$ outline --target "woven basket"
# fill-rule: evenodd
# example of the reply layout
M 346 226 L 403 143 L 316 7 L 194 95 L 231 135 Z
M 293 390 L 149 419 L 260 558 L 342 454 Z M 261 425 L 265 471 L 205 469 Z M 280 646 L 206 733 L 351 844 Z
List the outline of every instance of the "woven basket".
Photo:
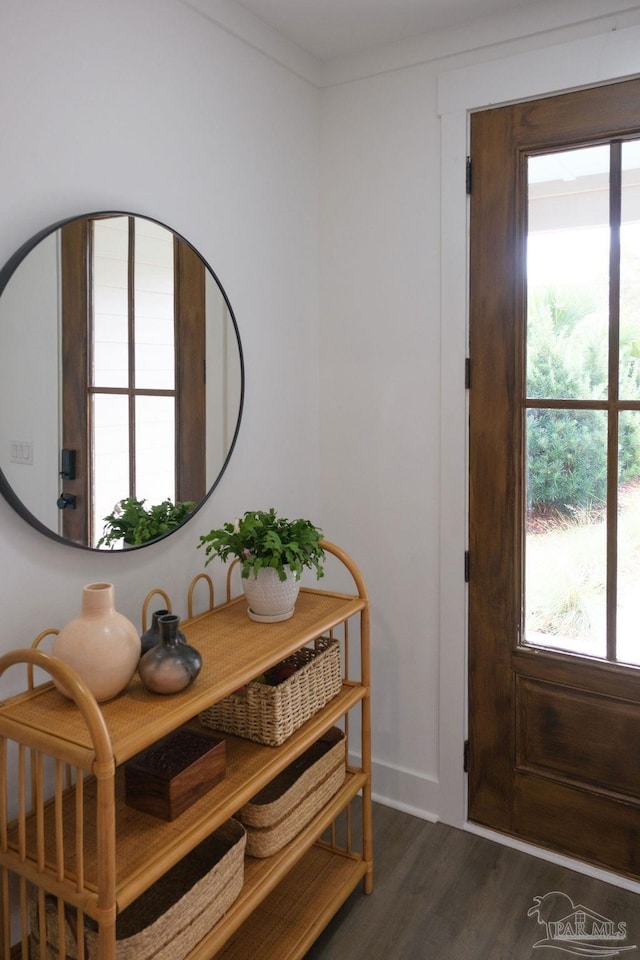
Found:
M 238 816 L 247 829 L 246 853 L 252 857 L 262 858 L 271 856 L 297 835 L 344 783 L 346 772 L 345 735 L 339 728 L 334 727 L 315 743 L 242 808 Z
M 182 960 L 226 912 L 241 892 L 244 880 L 244 856 L 246 836 L 243 826 L 237 820 L 229 820 L 185 857 L 119 915 L 116 924 L 116 960 Z M 47 941 L 46 960 L 59 960 L 59 925 L 56 899 L 47 897 L 45 901 Z M 65 907 L 64 944 L 66 960 L 77 960 L 76 908 Z M 30 960 L 40 960 L 40 951 L 37 892 L 33 890 L 30 900 Z M 85 915 L 84 932 L 86 960 L 98 960 L 98 935 L 95 921 Z
M 294 664 L 297 671 L 276 686 L 252 680 L 242 692 L 237 692 L 218 702 L 200 714 L 201 723 L 209 727 L 266 745 L 279 746 L 306 721 L 324 707 L 327 702 L 339 693 L 342 683 L 339 642 L 327 638 L 319 638 L 312 647 L 304 647 L 285 660 L 282 664 Z

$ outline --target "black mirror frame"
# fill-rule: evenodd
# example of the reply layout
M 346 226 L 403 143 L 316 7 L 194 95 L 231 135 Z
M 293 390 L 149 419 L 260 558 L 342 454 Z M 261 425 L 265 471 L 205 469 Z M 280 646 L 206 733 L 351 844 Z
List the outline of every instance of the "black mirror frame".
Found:
M 242 344 L 234 312 L 226 292 L 214 270 L 196 248 L 182 235 L 161 221 L 144 214 L 115 210 L 105 210 L 80 214 L 58 221 L 39 231 L 19 247 L 0 270 L 0 298 L 17 268 L 39 243 L 61 228 L 77 220 L 108 216 L 134 216 L 150 221 L 169 231 L 196 254 L 215 281 L 228 309 L 237 342 L 240 373 L 240 394 L 237 419 L 229 449 L 216 478 L 203 498 L 189 516 L 172 530 L 143 544 L 127 546 L 126 550 L 110 550 L 79 543 L 62 537 L 39 520 L 22 502 L 0 468 L 0 493 L 19 516 L 35 529 L 52 540 L 64 545 L 102 555 L 120 555 L 161 542 L 181 528 L 193 518 L 208 500 L 218 485 L 227 467 L 235 447 L 240 428 L 244 407 L 245 385 L 245 368 Z

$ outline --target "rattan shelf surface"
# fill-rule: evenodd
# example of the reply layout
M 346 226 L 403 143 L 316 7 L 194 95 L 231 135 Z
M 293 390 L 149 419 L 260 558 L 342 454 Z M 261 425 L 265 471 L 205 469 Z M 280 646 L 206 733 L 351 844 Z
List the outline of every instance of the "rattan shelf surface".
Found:
M 364 697 L 364 687 L 345 684 L 341 692 L 318 714 L 296 731 L 283 747 L 275 748 L 261 745 L 226 734 L 227 768 L 225 779 L 216 786 L 174 821 L 164 821 L 126 805 L 124 799 L 124 770 L 118 769 L 116 779 L 116 892 L 118 908 L 122 910 L 185 855 L 247 802 L 275 776 Z M 84 865 L 85 887 L 96 890 L 97 852 L 96 822 L 93 818 L 86 821 L 84 827 Z M 46 861 L 55 873 L 55 830 L 53 805 L 46 808 L 44 824 Z M 26 840 L 29 859 L 37 860 L 37 826 L 35 816 L 27 821 Z M 74 798 L 71 792 L 64 807 L 64 830 L 69 837 L 75 833 L 75 813 Z M 76 863 L 72 847 L 65 858 L 65 875 L 72 886 L 76 879 Z M 95 808 L 95 781 L 89 780 L 85 790 L 88 811 Z M 9 832 L 9 845 L 18 857 L 17 827 Z M 216 734 L 198 725 L 198 730 L 211 737 Z
M 365 600 L 339 594 L 302 589 L 298 598 L 295 615 L 288 621 L 275 624 L 258 624 L 248 618 L 244 597 L 237 598 L 181 625 L 188 640 L 202 654 L 202 670 L 195 682 L 183 692 L 168 697 L 148 692 L 136 675 L 124 693 L 99 705 L 106 723 L 116 764 L 121 764 L 213 703 L 223 698 L 305 644 L 312 641 L 364 608 Z M 13 733 L 17 725 L 46 741 L 48 750 L 60 758 L 76 762 L 79 749 L 90 755 L 92 746 L 85 722 L 75 705 L 47 683 L 0 705 L 0 732 Z
M 327 924 L 364 877 L 366 866 L 361 860 L 355 860 L 315 845 L 257 908 L 222 950 L 214 955 L 221 960 L 300 960 Z
M 316 868 L 322 866 L 315 878 L 320 888 L 329 880 L 332 885 L 328 891 L 324 925 L 367 872 L 368 867 L 359 853 L 351 853 L 324 845 L 313 846 L 324 831 L 364 786 L 367 777 L 360 773 L 349 773 L 343 786 L 321 812 L 288 844 L 278 853 L 266 859 L 245 858 L 245 882 L 242 894 L 208 936 L 189 955 L 187 960 L 208 960 L 212 957 L 227 956 L 227 945 L 235 942 L 238 933 L 246 935 L 248 925 L 253 926 L 253 916 L 272 895 L 279 901 L 284 896 L 285 903 L 290 899 L 289 878 L 292 872 L 298 872 L 301 885 L 293 887 L 296 897 L 304 901 Z M 316 929 L 308 943 L 318 935 Z M 286 951 L 273 956 L 288 956 Z M 314 916 L 311 929 L 319 918 Z M 245 959 L 257 954 L 244 954 Z M 271 919 L 271 927 L 278 927 Z M 242 957 L 241 952 L 232 955 Z M 309 931 L 304 932 L 305 939 Z

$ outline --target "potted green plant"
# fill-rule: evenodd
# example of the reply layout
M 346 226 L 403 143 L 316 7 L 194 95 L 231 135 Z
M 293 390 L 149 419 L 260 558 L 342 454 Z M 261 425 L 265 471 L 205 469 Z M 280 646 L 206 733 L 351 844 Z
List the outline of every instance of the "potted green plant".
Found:
M 159 504 L 145 507 L 146 500 L 139 500 L 133 497 L 123 499 L 116 504 L 112 513 L 105 517 L 103 535 L 98 542 L 99 547 L 105 545 L 113 549 L 113 545 L 119 541 L 128 546 L 137 546 L 158 538 L 170 532 L 182 523 L 195 508 L 196 503 L 192 501 L 174 503 L 168 499 Z
M 246 511 L 242 517 L 200 537 L 199 547 L 204 547 L 208 563 L 216 557 L 226 562 L 231 556 L 241 563 L 242 584 L 249 603 L 249 617 L 261 620 L 282 620 L 292 616 L 300 585 L 299 581 L 304 568 L 314 569 L 318 579 L 324 575 L 323 561 L 324 557 L 322 530 L 306 519 L 289 520 L 278 516 L 273 507 L 266 511 Z M 273 595 L 281 593 L 281 599 Z

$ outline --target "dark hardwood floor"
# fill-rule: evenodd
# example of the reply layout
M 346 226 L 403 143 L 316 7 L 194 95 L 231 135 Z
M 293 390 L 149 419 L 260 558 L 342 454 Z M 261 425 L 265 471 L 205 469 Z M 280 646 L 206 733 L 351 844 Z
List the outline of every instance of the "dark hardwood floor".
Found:
M 433 824 L 378 804 L 374 806 L 375 881 L 373 894 L 365 897 L 360 888 L 352 895 L 308 953 L 305 960 L 530 960 L 571 960 L 571 956 L 640 956 L 640 895 L 566 869 L 444 824 Z M 566 940 L 535 947 L 549 932 L 535 915 L 527 915 L 535 899 L 554 892 L 565 895 L 544 900 L 540 907 L 542 917 L 550 921 L 566 917 L 573 907 L 585 907 L 589 925 L 592 912 L 612 922 L 618 941 Z

